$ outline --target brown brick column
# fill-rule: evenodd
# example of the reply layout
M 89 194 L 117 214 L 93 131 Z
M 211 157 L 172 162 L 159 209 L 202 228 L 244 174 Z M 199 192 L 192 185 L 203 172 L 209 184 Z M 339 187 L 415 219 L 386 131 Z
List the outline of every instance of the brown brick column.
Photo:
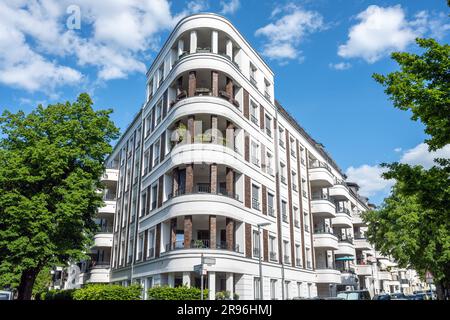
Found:
M 188 90 L 188 96 L 191 97 L 195 96 L 197 80 L 196 77 L 196 71 L 190 71 L 189 73 Z
M 216 97 L 218 96 L 219 88 L 219 75 L 217 71 L 211 71 L 211 82 L 212 86 L 211 91 L 212 89 L 212 95 Z
M 174 168 L 172 172 L 172 193 L 174 197 L 175 197 L 178 191 L 179 185 L 179 173 L 178 168 Z
M 234 197 L 234 172 L 232 168 L 227 167 L 226 170 L 226 187 L 227 195 L 231 197 Z
M 266 186 L 262 185 L 262 213 L 265 215 L 267 215 L 267 190 Z
M 211 118 L 211 135 L 212 139 L 211 142 L 214 143 L 219 143 L 218 138 L 219 133 L 218 132 L 218 119 L 217 115 L 212 115 Z M 221 140 L 220 142 L 222 142 Z
M 233 150 L 234 150 L 235 144 L 235 140 L 234 135 L 235 129 L 233 123 L 229 121 L 227 121 L 226 137 L 227 146 Z
M 291 144 L 290 143 L 290 136 L 288 131 L 286 128 L 285 133 L 286 148 L 287 170 L 288 192 L 289 226 L 290 233 L 291 259 L 291 263 L 292 267 L 295 267 L 295 248 L 294 227 L 294 221 L 292 205 L 292 180 L 291 163 L 290 158 L 291 160 L 290 148 Z
M 227 77 L 226 80 L 226 92 L 229 96 L 230 98 L 230 102 L 233 98 L 234 100 L 234 92 L 233 85 L 233 81 L 232 79 Z
M 160 143 L 160 162 L 162 162 L 164 160 L 166 151 L 166 134 L 164 131 L 161 136 Z
M 244 138 L 244 157 L 245 161 L 250 162 L 250 139 L 248 134 L 246 133 L 248 132 L 244 132 L 245 137 Z
M 184 248 L 189 248 L 191 247 L 192 235 L 192 215 L 186 215 L 188 216 L 184 216 Z
M 188 117 L 187 126 L 187 130 L 186 134 L 188 135 L 186 143 L 192 143 L 194 142 L 195 128 L 194 129 L 195 116 L 191 115 L 189 116 Z
M 171 229 L 171 234 L 170 249 L 174 249 L 175 248 L 176 238 L 177 219 L 178 218 L 172 218 L 171 221 L 171 225 L 170 223 Z
M 226 245 L 228 250 L 234 250 L 234 241 L 235 225 L 234 220 L 230 218 L 226 218 Z
M 248 258 L 252 258 L 252 248 L 251 241 L 252 235 L 251 233 L 252 229 L 250 224 L 249 223 L 245 223 L 245 256 Z
M 210 191 L 212 194 L 216 194 L 217 192 L 217 187 L 218 183 L 217 182 L 217 163 L 216 165 L 215 163 L 210 165 Z
M 177 80 L 177 97 L 183 90 L 182 86 L 183 80 L 183 76 L 180 76 Z
M 193 173 L 194 169 L 193 168 L 193 164 L 187 164 L 186 167 L 186 178 L 185 185 L 186 183 L 185 189 L 186 187 L 185 193 L 188 194 L 193 192 L 194 190 L 194 180 Z
M 243 113 L 245 118 L 249 119 L 249 94 L 244 88 L 243 97 Z
M 209 222 L 210 240 L 210 247 L 211 249 L 215 249 L 217 248 L 216 237 L 217 232 L 216 231 L 216 216 L 214 215 L 210 215 L 209 218 Z
M 313 269 L 316 269 L 315 256 L 314 244 L 313 239 L 313 226 L 314 226 L 312 217 L 311 208 L 311 188 L 309 178 L 309 153 L 307 149 L 306 150 L 306 171 L 308 194 L 309 213 L 310 221 L 310 227 L 311 247 L 312 265 Z
M 264 261 L 269 261 L 268 244 L 268 230 L 263 229 L 263 257 Z
M 163 202 L 163 198 L 164 182 L 164 175 L 163 175 L 159 178 L 158 185 L 158 193 L 157 206 L 158 208 L 162 206 Z
M 160 245 L 161 239 L 161 223 L 158 223 L 156 227 L 155 244 L 155 258 L 158 258 L 160 255 L 160 249 L 161 243 Z
M 303 199 L 303 187 L 301 181 L 301 158 L 299 142 L 300 141 L 296 140 L 296 144 L 297 164 L 297 172 L 298 182 L 299 192 L 298 191 L 299 198 L 299 204 L 301 231 L 301 239 L 303 268 L 305 269 L 306 267 L 305 250 L 305 225 L 304 220 Z
M 259 107 L 260 111 L 260 128 L 264 130 L 265 113 L 264 108 L 260 103 Z
M 251 180 L 249 176 L 245 176 L 244 181 L 244 203 L 245 207 L 250 208 L 251 208 Z

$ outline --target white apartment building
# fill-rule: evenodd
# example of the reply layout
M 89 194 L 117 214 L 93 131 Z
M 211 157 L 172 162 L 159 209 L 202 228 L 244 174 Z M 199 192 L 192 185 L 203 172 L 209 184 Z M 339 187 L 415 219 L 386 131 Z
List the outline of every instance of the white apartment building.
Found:
M 216 292 L 226 290 L 238 294 L 240 299 L 289 299 L 295 297 L 335 296 L 337 291 L 352 288 L 367 288 L 374 294 L 382 290 L 399 291 L 401 283 L 378 267 L 385 257 L 378 256 L 363 234 L 367 228 L 359 215 L 370 208 L 368 200 L 358 195 L 358 185 L 344 181 L 346 177 L 320 144 L 310 137 L 274 98 L 274 74 L 270 68 L 230 22 L 217 14 L 197 14 L 185 18 L 177 24 L 148 71 L 146 101 L 119 141 L 108 160 L 106 206 L 98 213 L 108 232 L 96 235 L 94 252 L 98 254 L 98 261 L 111 262 L 111 268 L 88 268 L 84 282 L 110 282 L 124 284 L 139 282 L 145 289 L 158 285 L 176 285 L 200 286 L 200 276 L 194 272 L 194 266 L 200 264 L 201 256 L 215 258 L 215 264 L 210 266 L 205 280 L 210 299 L 214 299 Z M 259 276 L 259 255 L 262 259 L 262 280 Z M 267 224 L 258 232 L 259 224 Z M 263 286 L 263 298 L 259 295 Z

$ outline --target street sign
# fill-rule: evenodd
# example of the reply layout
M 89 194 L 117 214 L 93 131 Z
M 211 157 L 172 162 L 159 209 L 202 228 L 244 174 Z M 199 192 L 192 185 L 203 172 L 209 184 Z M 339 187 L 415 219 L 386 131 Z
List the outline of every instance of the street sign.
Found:
M 201 264 L 197 265 L 195 265 L 194 268 L 194 272 L 195 272 L 199 275 L 205 275 L 207 274 L 207 270 L 205 265 Z

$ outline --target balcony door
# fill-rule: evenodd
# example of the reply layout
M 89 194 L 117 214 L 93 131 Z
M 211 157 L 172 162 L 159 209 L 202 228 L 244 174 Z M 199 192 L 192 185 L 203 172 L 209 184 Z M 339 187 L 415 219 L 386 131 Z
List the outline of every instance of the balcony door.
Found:
M 186 184 L 186 169 L 180 169 L 178 172 L 178 190 L 182 193 L 184 193 Z

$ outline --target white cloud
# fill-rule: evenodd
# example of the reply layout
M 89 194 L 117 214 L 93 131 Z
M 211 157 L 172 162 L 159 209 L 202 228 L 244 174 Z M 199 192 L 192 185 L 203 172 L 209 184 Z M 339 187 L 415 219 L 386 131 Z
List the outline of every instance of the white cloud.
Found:
M 402 151 L 402 148 L 400 147 L 398 147 L 393 150 L 398 153 Z
M 352 166 L 346 169 L 347 181 L 356 182 L 360 187 L 359 193 L 364 196 L 369 197 L 374 195 L 380 192 L 387 192 L 393 184 L 393 180 L 386 180 L 381 177 L 381 174 L 387 170 L 377 165 L 372 166 L 365 164 L 361 166 L 356 168 Z
M 221 8 L 222 8 L 220 12 L 223 14 L 232 14 L 234 13 L 239 9 L 240 5 L 240 0 L 225 0 L 227 1 L 221 0 L 220 3 Z
M 146 67 L 143 61 L 153 51 L 157 49 L 159 42 L 159 33 L 173 27 L 177 21 L 186 15 L 202 9 L 206 0 L 194 0 L 187 3 L 187 8 L 178 14 L 172 15 L 169 0 L 118 0 L 102 1 L 80 0 L 44 0 L 38 1 L 26 0 L 0 2 L 0 83 L 17 87 L 30 91 L 51 91 L 60 86 L 77 83 L 84 78 L 79 67 L 94 67 L 100 81 L 127 77 L 130 73 L 138 72 L 145 73 Z M 69 30 L 66 26 L 66 21 L 70 16 L 65 12 L 69 5 L 79 6 L 81 13 L 81 30 Z M 64 64 L 72 62 L 70 66 Z
M 400 160 L 401 163 L 405 163 L 411 165 L 422 165 L 426 170 L 436 164 L 432 159 L 439 158 L 445 158 L 450 159 L 450 143 L 441 149 L 431 152 L 428 151 L 428 144 L 422 143 L 415 147 L 404 152 Z
M 341 62 L 339 63 L 335 63 L 337 64 L 330 63 L 329 66 L 331 69 L 340 70 L 338 71 L 346 70 L 350 68 L 351 68 L 351 64 L 346 62 Z
M 282 63 L 285 63 L 289 60 L 297 59 L 302 60 L 301 51 L 299 47 L 300 44 L 308 34 L 324 29 L 323 17 L 318 12 L 305 10 L 293 4 L 289 4 L 282 8 L 277 8 L 272 12 L 271 19 L 278 17 L 275 21 L 270 23 L 263 27 L 255 31 L 255 36 L 263 36 L 267 39 L 263 46 L 262 54 L 273 60 L 277 60 Z
M 369 63 L 373 63 L 395 51 L 402 51 L 418 37 L 422 36 L 429 31 L 433 35 L 442 37 L 445 32 L 450 29 L 450 25 L 445 23 L 444 17 L 442 14 L 430 16 L 427 11 L 421 11 L 416 14 L 412 20 L 407 20 L 404 11 L 400 5 L 388 7 L 380 7 L 376 5 L 371 5 L 366 10 L 359 13 L 356 18 L 360 21 L 350 28 L 347 42 L 338 48 L 338 55 L 345 58 L 361 58 Z

